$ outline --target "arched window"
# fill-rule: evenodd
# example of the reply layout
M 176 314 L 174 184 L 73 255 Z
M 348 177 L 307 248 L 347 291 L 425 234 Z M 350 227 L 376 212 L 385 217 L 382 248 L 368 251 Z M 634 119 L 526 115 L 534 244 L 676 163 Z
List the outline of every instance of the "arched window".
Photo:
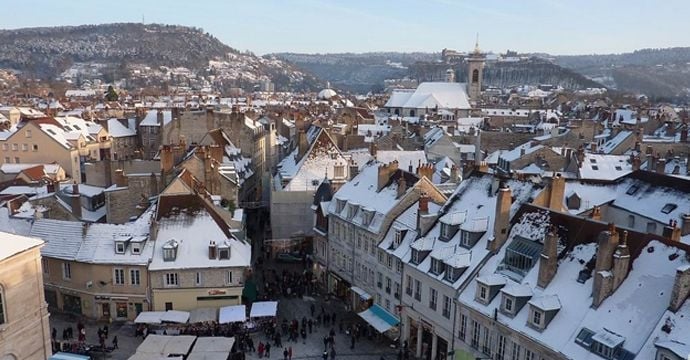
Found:
M 414 117 L 415 115 L 415 110 L 410 110 L 410 117 Z
M 479 71 L 478 69 L 474 69 L 472 73 L 472 83 L 478 83 L 479 79 Z
M 0 325 L 5 324 L 7 321 L 6 317 L 5 302 L 6 304 L 5 298 L 4 289 L 2 285 L 0 285 Z

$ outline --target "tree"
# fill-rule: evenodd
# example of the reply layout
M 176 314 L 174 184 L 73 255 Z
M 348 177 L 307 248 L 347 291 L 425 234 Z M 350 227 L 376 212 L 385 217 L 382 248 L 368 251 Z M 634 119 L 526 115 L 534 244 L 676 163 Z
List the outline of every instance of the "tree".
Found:
M 119 96 L 118 95 L 116 91 L 114 89 L 112 85 L 110 85 L 107 90 L 106 96 L 105 97 L 107 101 L 118 101 Z

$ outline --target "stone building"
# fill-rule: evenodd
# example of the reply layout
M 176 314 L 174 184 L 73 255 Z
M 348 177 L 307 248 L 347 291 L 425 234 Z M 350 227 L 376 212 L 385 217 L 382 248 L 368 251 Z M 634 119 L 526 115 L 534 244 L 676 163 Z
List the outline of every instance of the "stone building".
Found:
M 7 233 L 0 233 L 0 290 L 0 359 L 7 360 L 44 360 L 52 355 L 50 336 L 49 314 L 43 292 L 43 281 L 40 249 L 43 243 L 41 240 Z

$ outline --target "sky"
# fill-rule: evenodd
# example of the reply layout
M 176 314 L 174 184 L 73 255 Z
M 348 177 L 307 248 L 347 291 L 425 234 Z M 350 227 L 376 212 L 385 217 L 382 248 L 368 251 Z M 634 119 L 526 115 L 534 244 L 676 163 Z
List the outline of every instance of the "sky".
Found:
M 412 51 L 435 52 L 448 48 L 464 51 L 473 49 L 477 33 L 481 49 L 485 51 L 504 52 L 509 49 L 521 52 L 543 52 L 556 55 L 630 52 L 637 49 L 690 46 L 686 18 L 690 11 L 690 0 L 579 0 L 575 1 L 555 0 L 340 0 L 212 0 L 200 1 L 162 0 L 114 1 L 70 0 L 0 0 L 0 8 L 8 10 L 0 19 L 0 28 L 11 29 L 28 27 L 126 22 L 164 23 L 200 27 L 233 48 L 261 54 L 277 52 L 320 53 L 347 52 L 395 51 L 408 52 Z

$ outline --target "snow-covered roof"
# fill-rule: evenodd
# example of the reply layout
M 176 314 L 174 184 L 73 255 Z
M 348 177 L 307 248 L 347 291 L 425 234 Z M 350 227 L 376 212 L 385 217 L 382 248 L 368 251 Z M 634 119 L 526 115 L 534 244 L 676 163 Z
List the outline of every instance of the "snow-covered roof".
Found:
M 463 83 L 439 82 L 425 82 L 420 84 L 414 92 L 404 91 L 394 91 L 391 96 L 385 107 L 393 108 L 398 107 L 414 109 L 434 108 L 443 109 L 471 109 L 466 92 L 466 85 Z
M 586 153 L 582 165 L 578 169 L 579 178 L 586 180 L 607 180 L 611 181 L 622 177 L 632 172 L 632 165 L 629 161 L 629 157 L 624 155 L 606 155 Z
M 111 136 L 115 138 L 134 136 L 138 135 L 137 134 L 136 119 L 127 119 L 127 125 L 125 125 L 119 120 L 115 118 L 108 119 L 108 130 Z
M 0 262 L 17 254 L 37 246 L 43 245 L 43 241 L 37 238 L 23 236 L 5 232 L 0 232 Z
M 144 119 L 140 122 L 140 126 L 161 126 L 158 122 L 158 110 L 148 110 Z M 165 126 L 172 120 L 172 111 L 168 110 L 161 110 L 163 115 L 163 120 Z M 166 106 L 161 106 L 164 107 Z
M 629 131 L 620 131 L 618 134 L 609 140 L 601 146 L 600 151 L 605 154 L 609 154 L 618 148 L 620 144 L 628 138 L 628 137 L 633 136 L 633 132 Z

